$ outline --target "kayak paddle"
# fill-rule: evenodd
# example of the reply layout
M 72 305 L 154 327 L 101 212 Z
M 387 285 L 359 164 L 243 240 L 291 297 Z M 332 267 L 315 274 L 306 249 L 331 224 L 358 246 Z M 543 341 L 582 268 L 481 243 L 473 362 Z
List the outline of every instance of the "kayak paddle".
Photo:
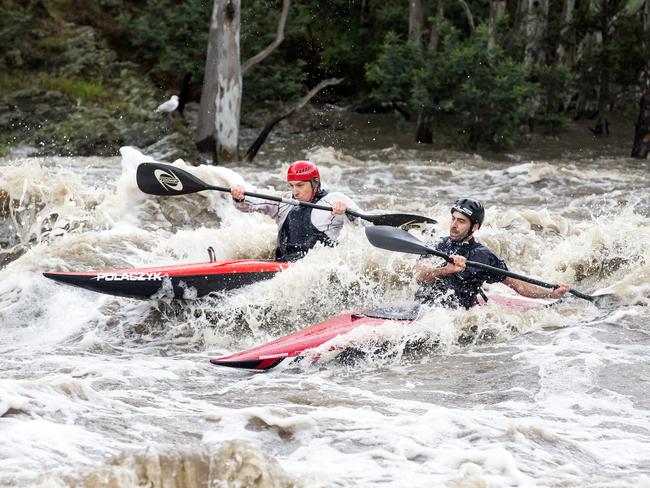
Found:
M 418 254 L 422 255 L 427 254 L 431 254 L 442 258 L 451 263 L 454 260 L 447 254 L 431 248 L 427 246 L 421 241 L 411 234 L 403 230 L 385 226 L 372 226 L 365 229 L 366 235 L 370 243 L 376 247 L 387 250 L 406 253 Z M 466 261 L 467 266 L 485 269 L 497 273 L 546 288 L 555 289 L 559 285 L 544 282 L 539 280 L 481 263 L 472 261 Z M 605 297 L 611 296 L 609 294 L 597 295 L 589 295 L 572 288 L 568 292 L 578 297 L 592 302 L 596 302 Z
M 208 184 L 186 171 L 171 165 L 160 163 L 145 162 L 139 165 L 136 174 L 137 184 L 141 191 L 148 194 L 163 196 L 172 196 L 188 194 L 208 190 L 215 190 L 230 193 L 230 188 Z M 436 220 L 423 216 L 408 214 L 393 214 L 371 215 L 364 214 L 348 209 L 345 214 L 368 221 L 376 225 L 383 225 L 397 227 L 405 225 L 422 223 L 429 224 L 436 224 Z M 297 206 L 303 206 L 331 212 L 333 207 L 251 192 L 244 192 L 246 196 L 254 197 Z

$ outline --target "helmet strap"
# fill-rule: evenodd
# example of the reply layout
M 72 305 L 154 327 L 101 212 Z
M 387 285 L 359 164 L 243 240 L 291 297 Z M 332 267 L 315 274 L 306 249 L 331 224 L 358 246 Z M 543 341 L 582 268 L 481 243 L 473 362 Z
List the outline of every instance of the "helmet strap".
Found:
M 470 227 L 464 238 L 460 241 L 463 242 L 464 242 L 468 240 L 473 237 L 474 231 L 474 227 L 475 223 L 474 222 L 470 220 Z
M 316 197 L 316 196 L 320 188 L 320 182 L 319 178 L 312 178 L 310 181 L 312 189 L 311 201 L 312 200 Z

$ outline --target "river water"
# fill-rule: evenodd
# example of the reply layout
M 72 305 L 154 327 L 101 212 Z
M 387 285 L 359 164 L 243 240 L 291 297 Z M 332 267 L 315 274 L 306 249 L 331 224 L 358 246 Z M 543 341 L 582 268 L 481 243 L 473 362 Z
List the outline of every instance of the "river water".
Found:
M 618 147 L 573 151 L 549 140 L 551 149 L 491 157 L 427 148 L 396 146 L 366 130 L 363 134 L 339 132 L 327 139 L 271 140 L 253 165 L 191 168 L 202 180 L 221 185 L 244 180 L 262 192 L 285 188 L 282 176 L 289 159 L 308 157 L 320 163 L 324 186 L 348 194 L 365 212 L 408 212 L 438 218 L 438 236 L 448 229 L 450 201 L 471 194 L 486 202 L 488 218 L 477 236 L 505 259 L 512 270 L 548 281 L 566 281 L 582 291 L 614 293 L 616 299 L 601 307 L 573 297 L 549 307 L 517 313 L 491 305 L 468 311 L 430 309 L 410 328 L 387 323 L 366 335 L 368 351 L 376 334 L 392 340 L 381 355 L 369 355 L 351 365 L 325 353 L 319 362 L 284 363 L 269 372 L 258 373 L 211 366 L 207 359 L 246 349 L 348 310 L 410 301 L 415 289 L 411 277 L 415 256 L 373 249 L 358 226 L 346 226 L 337 249 L 318 249 L 271 280 L 225 294 L 181 303 L 164 299 L 143 301 L 107 296 L 49 281 L 40 274 L 49 270 L 91 270 L 207 261 L 207 246 L 213 246 L 218 259 L 267 258 L 272 254 L 276 230 L 270 219 L 236 212 L 227 195 L 212 191 L 171 198 L 145 196 L 137 188 L 134 175 L 137 164 L 149 158 L 128 147 L 116 158 L 9 158 L 2 161 L 0 221 L 0 486 L 167 487 L 223 486 L 388 487 L 650 487 L 650 307 L 650 199 L 649 162 L 629 160 Z M 432 346 L 413 352 L 403 346 L 414 337 Z M 492 285 L 491 292 L 509 293 L 502 285 Z

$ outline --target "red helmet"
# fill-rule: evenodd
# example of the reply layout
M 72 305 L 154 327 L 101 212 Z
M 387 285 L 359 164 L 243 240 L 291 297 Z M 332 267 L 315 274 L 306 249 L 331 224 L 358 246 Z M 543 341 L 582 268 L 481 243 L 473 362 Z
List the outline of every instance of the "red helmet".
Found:
M 320 180 L 320 175 L 316 164 L 310 161 L 301 160 L 293 163 L 289 166 L 287 174 L 287 181 L 309 181 L 315 179 Z

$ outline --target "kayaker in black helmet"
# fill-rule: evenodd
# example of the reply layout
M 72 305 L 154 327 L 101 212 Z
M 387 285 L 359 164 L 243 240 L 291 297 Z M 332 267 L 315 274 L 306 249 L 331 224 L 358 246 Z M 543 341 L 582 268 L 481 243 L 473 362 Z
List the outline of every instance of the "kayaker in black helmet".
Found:
M 321 188 L 320 173 L 316 165 L 310 161 L 297 161 L 288 166 L 287 179 L 294 199 L 303 202 L 317 203 L 333 207 L 332 212 L 270 201 L 244 196 L 245 187 L 238 185 L 232 185 L 230 191 L 236 208 L 244 212 L 260 212 L 272 217 L 279 226 L 278 243 L 275 254 L 275 261 L 294 261 L 301 258 L 319 242 L 327 246 L 332 246 L 337 241 L 344 222 L 349 219 L 344 215 L 348 208 L 356 209 L 355 205 L 341 193 L 329 193 Z
M 454 307 L 461 306 L 469 308 L 476 304 L 479 293 L 486 299 L 481 287 L 485 283 L 503 283 L 521 295 L 532 298 L 560 298 L 570 289 L 569 285 L 561 282 L 557 289 L 550 290 L 497 273 L 471 267 L 465 268 L 468 260 L 485 264 L 505 270 L 508 269 L 504 261 L 497 257 L 495 253 L 475 240 L 473 235 L 482 225 L 486 213 L 481 202 L 473 198 L 460 198 L 451 208 L 451 219 L 449 235 L 427 245 L 452 256 L 453 263 L 446 263 L 429 255 L 421 256 L 416 263 L 415 278 L 420 286 L 416 293 L 416 299 L 424 303 L 441 304 Z

